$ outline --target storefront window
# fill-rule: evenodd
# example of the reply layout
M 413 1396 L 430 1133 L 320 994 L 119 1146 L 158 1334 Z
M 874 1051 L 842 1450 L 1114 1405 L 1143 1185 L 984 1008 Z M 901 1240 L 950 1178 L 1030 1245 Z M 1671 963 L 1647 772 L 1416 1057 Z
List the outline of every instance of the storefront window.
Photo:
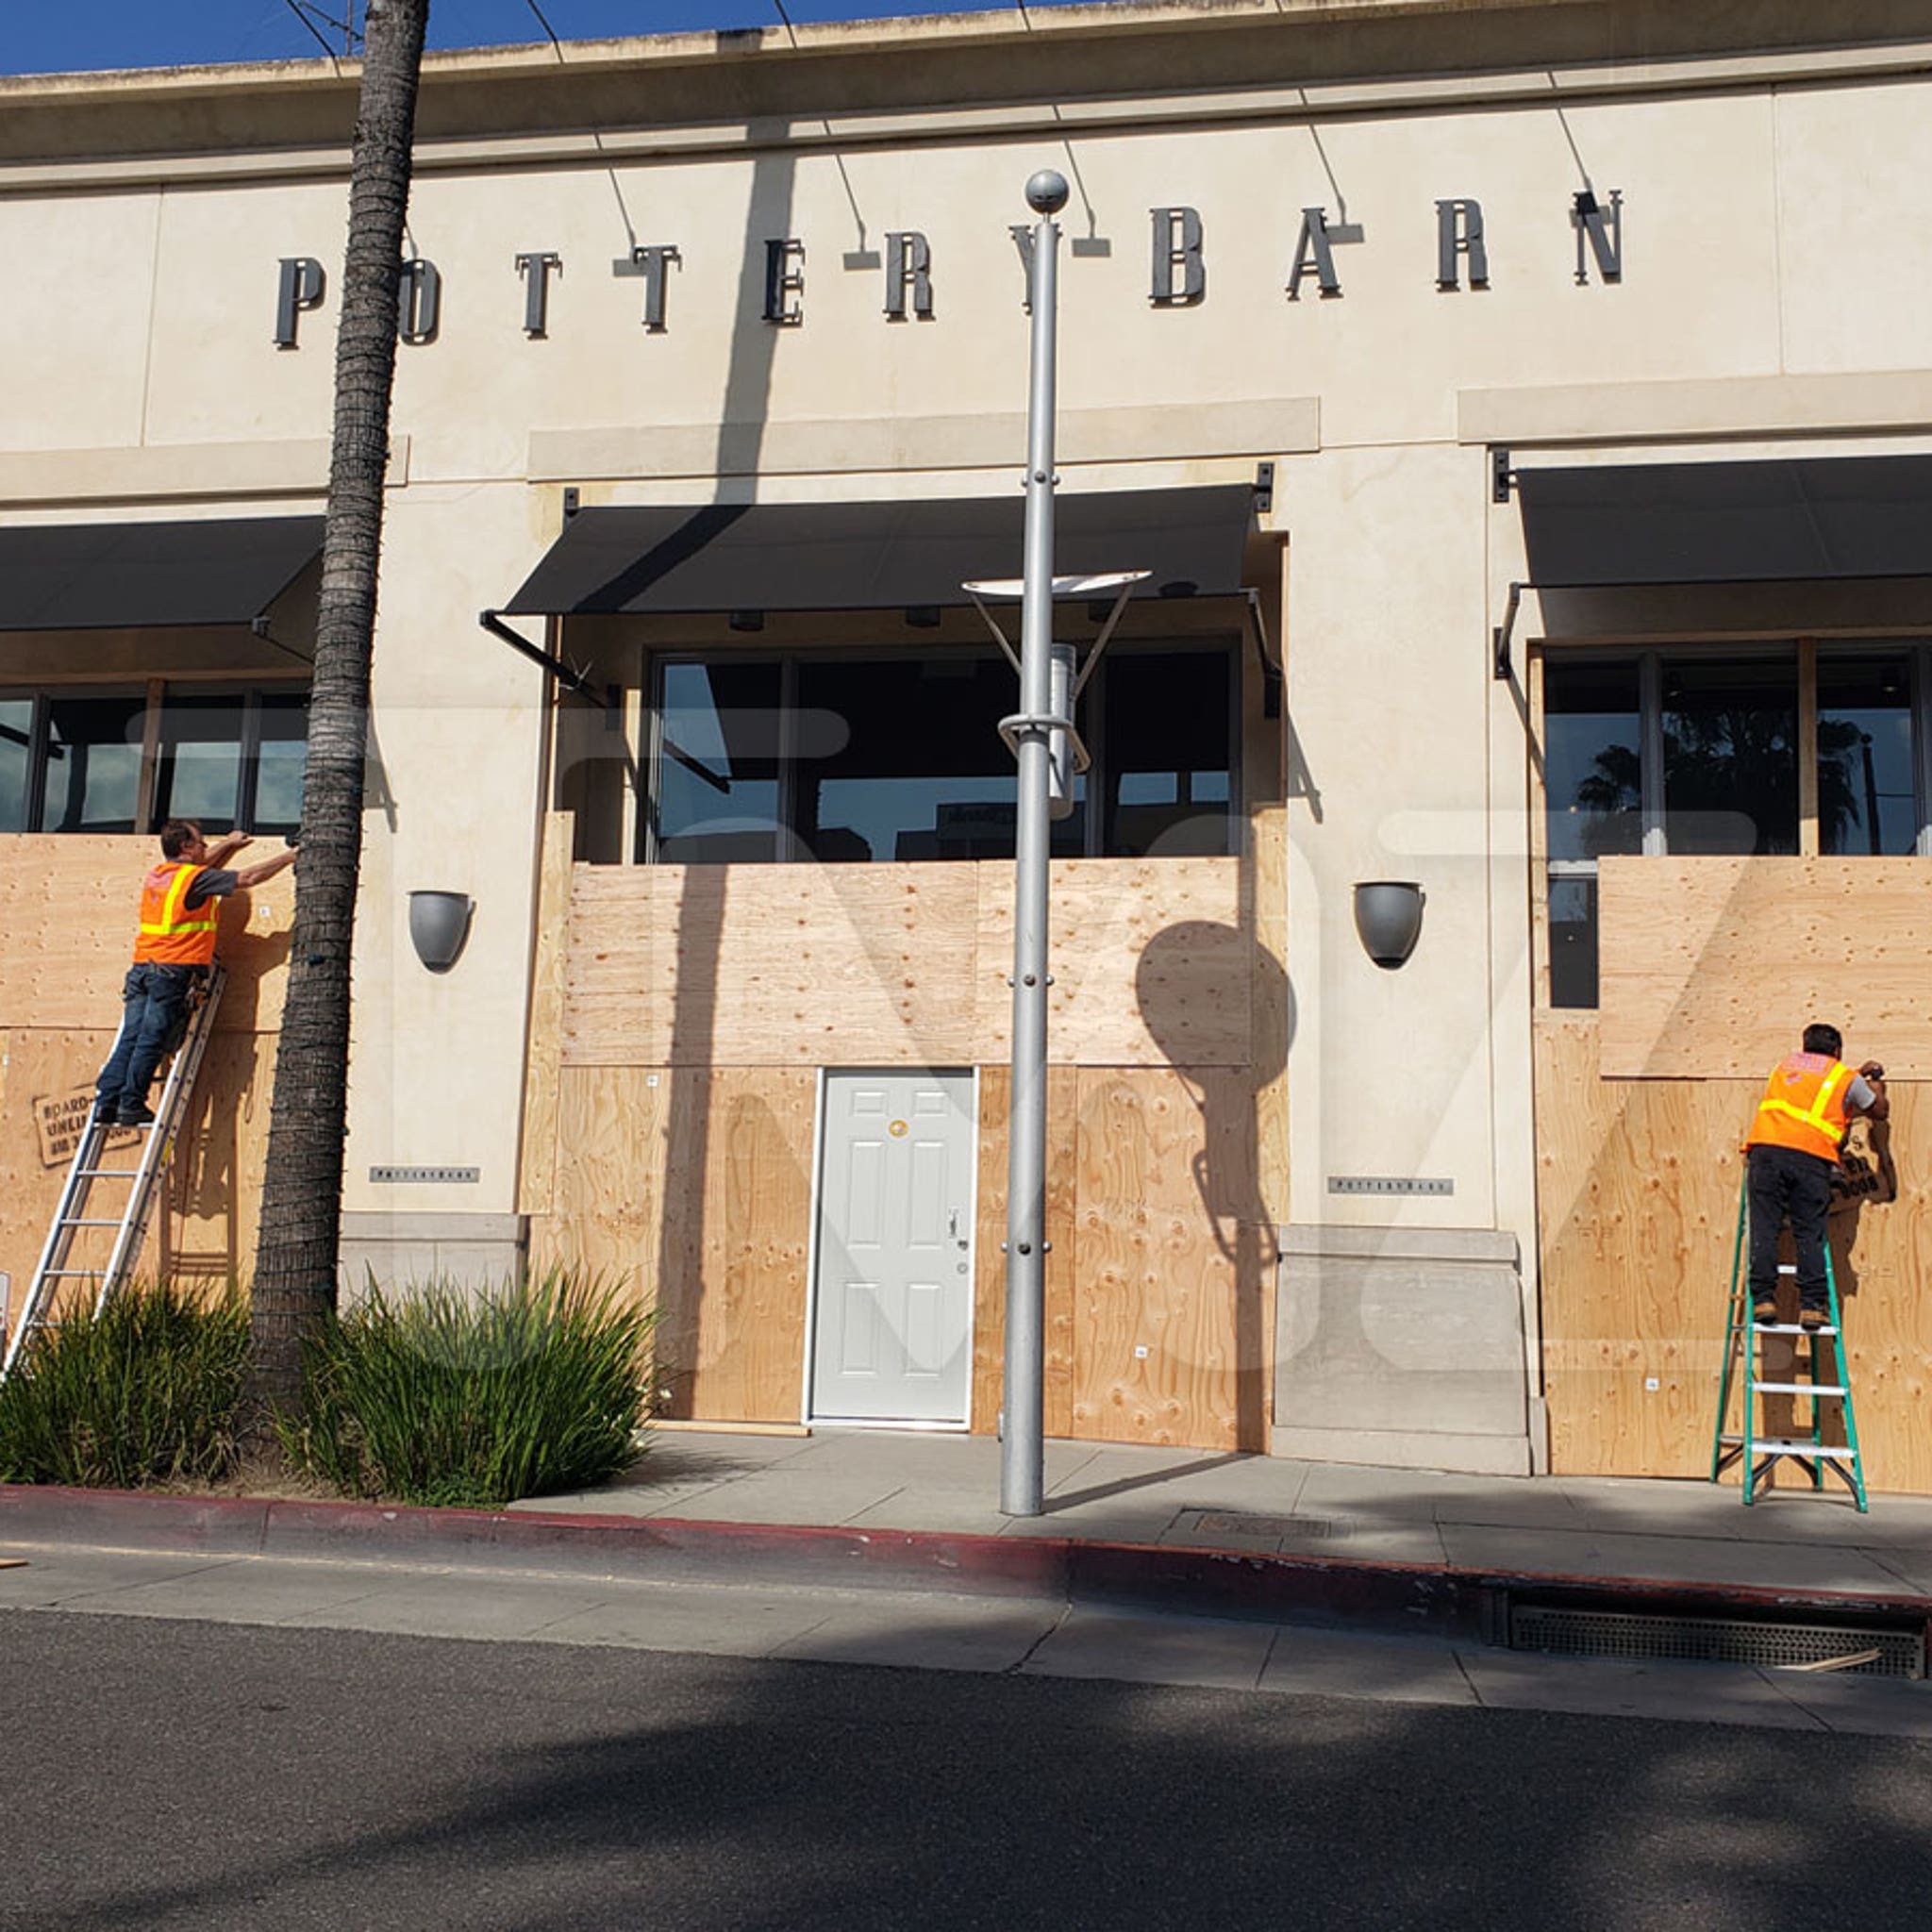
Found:
M 249 824 L 257 834 L 286 837 L 299 828 L 302 811 L 307 757 L 308 701 L 305 695 L 265 695 L 260 699 L 255 776 L 255 794 Z
M 1122 655 L 1106 665 L 1105 752 L 1108 776 L 1107 851 L 1123 856 L 1224 854 L 1227 851 L 1230 767 L 1231 664 L 1225 654 L 1146 653 Z
M 1818 805 L 1821 851 L 1827 854 L 1903 855 L 1915 851 L 1919 831 L 1911 726 L 1911 662 L 1907 652 L 1848 657 L 1821 655 L 1818 664 Z
M 243 763 L 242 749 L 243 705 L 240 697 L 171 696 L 162 708 L 154 809 L 157 821 L 177 818 L 195 820 L 208 835 L 232 829 L 238 821 Z
M 46 707 L 44 794 L 41 828 L 47 831 L 102 833 L 130 832 L 136 829 L 146 704 L 143 696 L 54 696 Z
M 31 698 L 0 699 L 0 833 L 19 833 L 28 828 L 28 784 L 30 779 L 34 703 Z
M 1594 1008 L 1598 999 L 1597 860 L 1605 855 L 1634 854 L 1642 848 L 1643 806 L 1640 672 L 1635 662 L 1600 663 L 1550 660 L 1544 670 L 1544 775 L 1547 803 L 1548 912 L 1551 1005 L 1561 1008 Z
M 307 697 L 296 691 L 229 691 L 218 693 L 158 685 L 153 694 L 45 691 L 0 696 L 0 832 L 127 832 L 155 828 L 171 817 L 193 819 L 213 834 L 239 826 L 284 836 L 298 826 L 306 756 Z M 155 751 L 151 767 L 144 769 L 143 747 L 151 736 Z
M 1011 858 L 1015 844 L 1015 762 L 997 727 L 1019 705 L 1012 665 L 991 651 L 935 650 L 914 656 L 805 654 L 775 659 L 667 662 L 661 672 L 658 745 L 651 796 L 656 858 L 662 862 L 742 862 L 809 858 L 835 864 Z M 1082 699 L 1079 717 L 1094 766 L 1075 779 L 1074 809 L 1050 827 L 1054 857 L 1226 854 L 1231 848 L 1234 658 L 1225 643 L 1199 648 L 1110 651 Z M 1106 798 L 1105 827 L 1094 824 L 1090 799 Z
M 1544 775 L 1548 810 L 1547 851 L 1552 861 L 1593 860 L 1607 854 L 1629 854 L 1641 851 L 1642 822 L 1640 681 L 1636 664 L 1550 664 L 1544 670 Z
M 658 858 L 668 862 L 772 860 L 793 854 L 780 852 L 779 768 L 781 708 L 780 667 L 776 662 L 670 663 L 664 668 L 655 807 Z
M 1782 661 L 1690 658 L 1666 660 L 1663 682 L 1664 831 L 1667 849 L 1674 854 L 1786 856 L 1798 851 L 1796 661 L 1789 657 Z
M 998 734 L 998 722 L 1014 708 L 1013 675 L 1004 659 L 936 654 L 922 659 L 800 659 L 797 669 L 797 778 L 795 806 L 799 842 L 810 856 L 828 862 L 1010 858 L 1014 847 L 1015 789 L 1013 758 Z M 1082 805 L 1073 816 L 1054 823 L 1052 847 L 1058 856 L 1077 855 L 1084 847 Z

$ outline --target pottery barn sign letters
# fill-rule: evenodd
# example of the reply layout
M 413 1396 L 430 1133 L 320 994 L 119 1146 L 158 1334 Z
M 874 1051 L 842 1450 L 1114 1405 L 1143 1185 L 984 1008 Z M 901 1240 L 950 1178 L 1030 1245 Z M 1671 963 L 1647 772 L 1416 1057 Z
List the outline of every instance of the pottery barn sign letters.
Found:
M 1153 208 L 1149 303 L 1162 308 L 1195 307 L 1206 300 L 1207 274 L 1203 223 L 1197 208 L 1179 205 Z M 1489 287 L 1488 245 L 1480 203 L 1471 197 L 1437 201 L 1437 287 L 1444 291 Z M 884 270 L 883 313 L 891 322 L 935 318 L 931 245 L 918 230 L 887 233 L 883 254 L 859 258 Z M 1336 249 L 1364 240 L 1359 225 L 1332 223 L 1324 207 L 1304 208 L 1285 291 L 1288 301 L 1298 302 L 1308 285 L 1324 299 L 1343 293 Z M 1574 194 L 1568 215 L 1574 238 L 1576 283 L 1621 281 L 1623 269 L 1623 195 L 1614 190 L 1606 203 L 1586 190 Z M 778 327 L 800 327 L 805 322 L 806 247 L 796 237 L 764 241 L 762 320 Z M 324 266 L 313 257 L 291 257 L 280 260 L 274 341 L 279 349 L 299 348 L 301 316 L 322 307 L 327 286 Z M 637 245 L 610 266 L 613 275 L 641 280 L 641 323 L 648 333 L 666 332 L 670 271 L 683 262 L 677 245 Z M 397 331 L 403 342 L 434 341 L 440 324 L 442 278 L 433 261 L 418 257 L 402 262 Z M 552 250 L 516 253 L 513 266 L 522 285 L 522 327 L 530 340 L 547 337 L 553 287 L 563 272 L 562 257 Z M 1019 224 L 1010 229 L 1023 275 L 1023 306 L 1031 286 L 1033 229 Z

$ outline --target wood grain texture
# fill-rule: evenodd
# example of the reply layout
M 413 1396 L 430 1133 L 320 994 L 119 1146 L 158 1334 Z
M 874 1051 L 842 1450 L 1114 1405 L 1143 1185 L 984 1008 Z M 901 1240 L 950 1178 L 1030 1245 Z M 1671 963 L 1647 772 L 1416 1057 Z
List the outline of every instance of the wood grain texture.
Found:
M 647 1145 L 633 1129 L 630 1147 L 644 1168 L 625 1192 L 621 1174 L 596 1183 L 599 1193 L 613 1185 L 625 1204 L 615 1232 L 637 1256 L 641 1293 L 659 1311 L 658 1355 L 670 1415 L 736 1422 L 797 1422 L 801 1412 L 816 1075 L 806 1069 L 719 1070 L 565 1070 L 565 1091 L 579 1080 L 625 1083 L 634 1117 L 649 1122 Z
M 1601 861 L 1602 1069 L 1607 1078 L 1761 1079 L 1812 1019 L 1827 1019 L 1841 1028 L 1853 1058 L 1877 1058 L 1896 1080 L 1932 1079 L 1932 1002 L 1925 998 L 1926 959 L 1932 949 L 1932 868 L 1917 858 L 1612 858 Z
M 534 1217 L 548 1214 L 552 1204 L 558 1147 L 558 1109 L 569 930 L 574 821 L 569 813 L 550 813 L 545 820 L 540 848 L 535 944 L 526 1047 L 519 1176 L 519 1210 Z
M 0 1019 L 8 1024 L 71 1030 L 118 1024 L 121 986 L 132 956 L 142 878 L 160 855 L 152 837 L 50 834 L 0 836 L 0 915 L 12 938 L 0 959 Z M 295 886 L 294 874 L 284 873 L 263 886 L 223 902 L 218 947 L 230 977 L 216 1024 L 218 1033 L 271 1032 L 278 1025 Z M 263 853 L 278 849 L 274 841 L 263 841 Z
M 897 866 L 574 867 L 561 1056 L 564 1065 L 973 1065 L 1007 1059 L 1010 1022 L 1011 873 L 1010 865 L 939 863 Z M 1254 941 L 1240 923 L 1241 860 L 1069 861 L 1054 867 L 1052 1057 L 1060 1063 L 1241 1065 L 1251 1053 Z
M 224 1281 L 243 1276 L 253 1252 L 266 1141 L 275 1043 L 273 1035 L 218 1034 L 212 1041 L 135 1273 L 149 1278 L 164 1273 L 181 1280 Z M 61 1193 L 67 1160 L 46 1165 L 35 1119 L 36 1104 L 85 1096 L 114 1041 L 112 1031 L 13 1027 L 0 1035 L 0 1269 L 12 1276 L 15 1310 L 31 1278 Z M 71 1263 L 83 1268 L 104 1264 L 113 1231 L 98 1229 L 77 1237 Z M 125 1187 L 100 1182 L 91 1207 L 94 1214 L 118 1216 L 125 1201 Z
M 1240 859 L 1072 860 L 1052 867 L 1048 1056 L 1058 1064 L 1124 1066 L 1246 1064 L 1251 1049 L 1254 947 L 1241 920 L 1241 863 Z M 1001 1061 L 1010 1057 L 1011 866 L 1001 863 L 974 866 L 979 877 L 976 1058 Z
M 1259 1302 L 1258 1249 L 1249 1242 L 1251 1278 L 1241 1279 L 1244 1245 L 1235 1206 L 1252 1196 L 1251 1152 L 1228 1160 L 1241 1129 L 1222 1126 L 1216 1115 L 1250 1115 L 1244 1149 L 1252 1149 L 1252 1091 L 1236 1079 L 1197 1074 L 1197 1092 L 1175 1072 L 1083 1070 L 1079 1076 L 1077 1224 L 1081 1260 L 1074 1302 L 1075 1370 L 1074 1433 L 1084 1439 L 1231 1448 L 1260 1431 L 1260 1361 L 1240 1359 L 1241 1295 Z
M 1045 1268 L 1042 1384 L 1043 1433 L 1052 1439 L 1074 1436 L 1074 1289 L 1078 1270 L 1076 1075 L 1069 1069 L 1049 1069 L 1047 1101 L 1045 1237 L 1049 1246 Z M 1006 1285 L 1006 1221 L 1008 1183 L 1010 1074 L 1005 1066 L 981 1070 L 971 1427 L 974 1433 L 995 1434 L 1003 1394 Z
M 1550 1404 L 1552 1467 L 1558 1474 L 1704 1476 L 1707 1471 L 1738 1209 L 1741 1159 L 1737 1150 L 1759 1090 L 1759 1080 L 1621 1080 L 1600 1076 L 1596 1019 L 1539 1015 L 1535 1034 L 1545 1391 Z M 1891 1090 L 1901 1199 L 1835 1221 L 1834 1259 L 1843 1295 L 1851 1368 L 1868 1480 L 1875 1490 L 1932 1491 L 1932 1194 L 1919 1150 L 1932 1130 L 1932 1108 L 1917 1086 Z

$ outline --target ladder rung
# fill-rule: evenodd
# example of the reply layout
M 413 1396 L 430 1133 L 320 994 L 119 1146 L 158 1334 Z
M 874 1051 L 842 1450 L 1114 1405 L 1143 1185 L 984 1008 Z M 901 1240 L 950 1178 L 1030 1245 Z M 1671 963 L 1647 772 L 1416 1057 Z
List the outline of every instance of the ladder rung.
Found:
M 1819 1398 L 1841 1399 L 1848 1395 L 1849 1390 L 1841 1385 L 1817 1385 L 1790 1382 L 1774 1382 L 1758 1380 L 1753 1385 L 1757 1392 L 1813 1396 Z
M 1799 1324 L 1753 1324 L 1751 1325 L 1754 1332 L 1759 1335 L 1835 1336 L 1840 1332 L 1837 1326 L 1827 1324 L 1808 1328 Z
M 1751 1438 L 1748 1446 L 1753 1452 L 1773 1456 L 1783 1456 L 1849 1461 L 1855 1459 L 1855 1452 L 1848 1446 L 1822 1444 L 1804 1439 L 1768 1439 Z
M 90 1179 L 98 1178 L 126 1178 L 131 1179 L 139 1177 L 141 1170 L 81 1169 L 77 1171 L 78 1176 Z
M 124 1222 L 119 1219 L 97 1219 L 67 1218 L 57 1222 L 55 1225 L 57 1229 L 120 1227 Z

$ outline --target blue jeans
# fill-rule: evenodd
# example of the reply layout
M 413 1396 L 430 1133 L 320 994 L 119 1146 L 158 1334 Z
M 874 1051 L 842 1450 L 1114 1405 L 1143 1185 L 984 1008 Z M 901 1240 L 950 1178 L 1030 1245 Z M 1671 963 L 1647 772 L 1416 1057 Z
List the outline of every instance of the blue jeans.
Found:
M 185 1027 L 185 1010 L 189 995 L 204 974 L 200 967 L 147 963 L 131 966 L 123 983 L 124 1017 L 114 1047 L 96 1082 L 96 1104 L 101 1112 L 142 1107 L 159 1061 L 178 1043 Z

